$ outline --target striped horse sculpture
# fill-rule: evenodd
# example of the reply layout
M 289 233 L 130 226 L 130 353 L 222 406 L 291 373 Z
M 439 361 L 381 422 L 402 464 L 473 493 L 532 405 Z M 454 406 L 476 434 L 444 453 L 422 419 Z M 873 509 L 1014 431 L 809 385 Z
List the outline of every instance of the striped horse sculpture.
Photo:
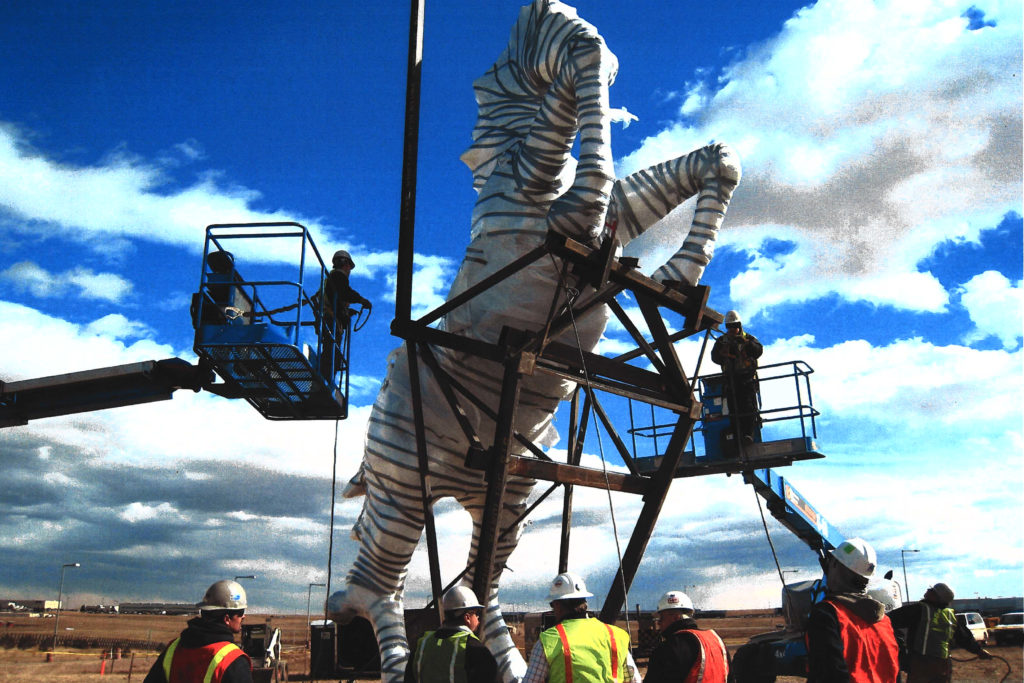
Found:
M 595 245 L 613 224 L 620 249 L 693 195 L 697 196 L 694 220 L 677 253 L 651 277 L 696 285 L 708 262 L 731 195 L 741 176 L 738 160 L 728 147 L 716 143 L 619 180 L 614 179 L 610 139 L 611 110 L 608 91 L 618 64 L 593 26 L 578 18 L 573 8 L 551 0 L 536 0 L 522 9 L 504 54 L 474 85 L 480 112 L 472 144 L 462 158 L 472 170 L 478 197 L 472 217 L 471 240 L 448 297 L 454 297 L 543 242 L 549 230 Z M 403 617 L 403 594 L 407 568 L 425 524 L 412 411 L 408 355 L 404 345 L 390 354 L 388 371 L 370 415 L 362 465 L 346 491 L 347 496 L 365 495 L 362 511 L 352 531 L 360 546 L 343 588 L 328 599 L 328 612 L 342 624 L 359 614 L 372 622 L 380 645 L 383 681 L 401 681 L 409 652 Z M 494 343 L 504 326 L 525 330 L 540 330 L 556 296 L 565 304 L 565 286 L 556 259 L 542 258 L 444 316 L 440 324 L 445 331 Z M 427 445 L 429 491 L 433 501 L 452 496 L 469 512 L 474 523 L 469 563 L 475 560 L 486 491 L 483 472 L 464 466 L 468 445 L 429 368 L 421 361 L 418 365 Z M 558 440 L 551 423 L 557 406 L 574 389 L 574 383 L 539 373 L 523 378 L 514 429 L 543 447 Z M 480 636 L 497 659 L 504 682 L 519 680 L 526 666 L 510 637 L 498 604 L 498 580 L 505 562 L 516 546 L 519 528 L 501 537 L 494 553 L 494 574 Z M 434 349 L 441 367 L 498 412 L 503 366 L 450 349 Z M 563 340 L 591 351 L 603 333 L 610 312 L 603 306 L 593 308 Z M 510 476 L 498 527 L 514 527 L 535 481 Z M 466 405 L 468 419 L 485 445 L 493 440 L 494 422 L 475 405 Z M 570 154 L 579 135 L 579 162 Z

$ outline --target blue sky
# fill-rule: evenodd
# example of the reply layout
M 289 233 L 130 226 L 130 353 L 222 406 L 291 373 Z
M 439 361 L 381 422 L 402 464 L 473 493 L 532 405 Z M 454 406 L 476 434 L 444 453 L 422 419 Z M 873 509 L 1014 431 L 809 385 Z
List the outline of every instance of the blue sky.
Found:
M 579 14 L 597 26 L 621 64 L 610 100 L 639 119 L 612 132 L 619 176 L 714 140 L 729 141 L 743 159 L 744 173 L 706 277 L 715 310 L 738 309 L 766 347 L 766 362 L 802 359 L 812 366 L 823 459 L 782 471 L 840 530 L 869 539 L 900 576 L 900 549 L 920 548 L 906 563 L 912 596 L 941 579 L 963 596 L 1022 593 L 1022 441 L 1021 3 L 1017 2 L 850 2 L 721 4 L 580 2 Z M 192 358 L 188 301 L 198 282 L 204 227 L 217 221 L 296 220 L 312 228 L 322 253 L 348 247 L 357 262 L 352 284 L 375 303 L 373 317 L 354 342 L 353 411 L 339 429 L 339 478 L 355 473 L 367 414 L 383 373 L 393 310 L 408 10 L 388 3 L 341 9 L 336 3 L 63 3 L 40 1 L 0 5 L 0 379 L 15 380 L 163 357 Z M 83 563 L 67 583 L 73 601 L 192 600 L 218 577 L 253 573 L 252 601 L 258 608 L 302 611 L 308 583 L 325 580 L 334 423 L 270 424 L 245 405 L 204 394 L 180 394 L 171 402 L 40 421 L 0 431 L 6 485 L 0 493 L 0 594 L 31 598 L 53 592 L 61 562 Z M 474 197 L 469 172 L 457 158 L 468 144 L 476 113 L 471 84 L 500 53 L 520 3 L 460 3 L 428 2 L 425 29 L 414 302 L 420 311 L 441 302 L 464 251 Z M 661 591 L 685 585 L 704 608 L 778 605 L 779 587 L 752 493 L 734 476 L 676 482 L 629 600 L 651 608 Z M 521 605 L 537 600 L 556 569 L 557 505 L 543 505 L 511 561 L 504 599 Z M 580 491 L 572 563 L 600 594 L 610 581 L 615 561 L 605 493 Z M 649 273 L 674 249 L 686 206 L 632 250 Z M 468 543 L 466 516 L 446 505 L 438 516 L 450 576 Z M 346 535 L 359 503 L 339 503 L 332 583 L 336 586 L 353 554 Z M 783 565 L 814 576 L 814 555 L 773 525 Z M 640 502 L 613 496 L 619 531 L 631 528 Z M 410 579 L 410 605 L 425 593 L 426 559 L 417 555 Z M 692 368 L 699 349 L 685 341 L 678 350 Z M 605 348 L 623 340 L 612 326 Z

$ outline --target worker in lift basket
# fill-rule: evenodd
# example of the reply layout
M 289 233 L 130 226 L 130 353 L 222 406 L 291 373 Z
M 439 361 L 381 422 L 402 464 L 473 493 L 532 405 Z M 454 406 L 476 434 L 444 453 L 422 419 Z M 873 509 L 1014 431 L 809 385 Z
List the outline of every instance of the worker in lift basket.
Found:
M 586 599 L 594 596 L 587 589 L 583 579 L 568 571 L 558 575 L 552 582 L 547 599 L 552 607 L 557 625 L 542 632 L 531 653 L 527 672 L 520 683 L 564 683 L 568 681 L 613 681 L 617 683 L 643 683 L 629 649 L 630 643 L 629 635 L 622 629 L 588 616 Z
M 404 683 L 493 683 L 500 681 L 497 664 L 493 656 L 476 635 L 480 626 L 483 608 L 472 590 L 464 586 L 453 586 L 442 597 L 444 621 L 440 629 L 426 632 L 420 639 L 406 668 Z
M 189 620 L 187 627 L 161 654 L 145 678 L 143 683 L 253 683 L 251 659 L 234 643 L 234 636 L 241 632 L 247 602 L 245 590 L 236 581 L 222 580 L 210 585 L 199 606 L 200 616 Z
M 337 351 L 332 366 L 330 356 L 321 359 L 321 373 L 325 375 L 341 369 L 343 358 L 341 354 L 341 338 L 348 326 L 350 315 L 349 307 L 356 303 L 371 311 L 373 304 L 350 286 L 349 279 L 355 263 L 347 250 L 337 250 L 332 259 L 333 268 L 327 275 L 323 284 L 322 292 L 318 294 L 314 304 L 318 310 L 322 305 L 325 316 L 325 329 L 329 331 L 331 338 L 337 345 Z
M 991 659 L 991 654 L 982 649 L 968 629 L 956 621 L 954 611 L 949 607 L 955 595 L 946 583 L 937 583 L 927 589 L 922 601 L 905 605 L 891 612 L 889 616 L 895 629 L 904 635 L 902 639 L 905 669 L 909 672 L 906 683 L 946 683 L 951 680 L 952 670 L 950 655 L 950 646 L 953 642 L 984 659 Z
M 763 352 L 763 347 L 757 338 L 743 330 L 742 321 L 737 311 L 731 310 L 725 316 L 726 333 L 718 338 L 712 348 L 711 355 L 712 361 L 720 365 L 725 376 L 725 393 L 727 397 L 729 410 L 740 433 L 740 438 L 745 446 L 755 442 L 754 435 L 760 422 L 757 398 L 758 387 L 757 374 L 758 360 Z
M 658 625 L 661 632 L 662 641 L 651 654 L 649 665 L 645 677 L 646 683 L 726 683 L 729 669 L 727 649 L 723 641 L 714 630 L 701 630 L 693 617 L 695 611 L 692 601 L 687 594 L 680 591 L 669 591 L 662 596 L 657 605 Z
M 823 558 L 827 589 L 824 599 L 812 607 L 808 618 L 806 636 L 808 655 L 808 683 L 856 682 L 873 683 L 896 683 L 899 675 L 899 648 L 892 626 L 882 604 L 866 594 L 867 585 L 876 568 L 875 550 L 863 539 L 853 538 L 844 541 Z

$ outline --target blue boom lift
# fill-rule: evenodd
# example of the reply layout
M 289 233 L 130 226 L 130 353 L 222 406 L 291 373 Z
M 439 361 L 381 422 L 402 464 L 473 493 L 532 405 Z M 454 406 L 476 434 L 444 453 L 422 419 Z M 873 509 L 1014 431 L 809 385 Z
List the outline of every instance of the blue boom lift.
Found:
M 154 360 L 20 381 L 0 382 L 0 427 L 24 425 L 30 420 L 170 399 L 178 389 L 206 390 L 228 398 L 244 398 L 269 420 L 343 419 L 347 417 L 350 335 L 364 321 L 363 311 L 335 311 L 324 292 L 328 271 L 306 227 L 294 222 L 215 225 L 207 227 L 199 290 L 193 297 L 191 314 L 195 333 L 194 349 L 199 359 L 195 365 L 179 358 Z M 246 279 L 236 267 L 236 258 L 249 272 Z

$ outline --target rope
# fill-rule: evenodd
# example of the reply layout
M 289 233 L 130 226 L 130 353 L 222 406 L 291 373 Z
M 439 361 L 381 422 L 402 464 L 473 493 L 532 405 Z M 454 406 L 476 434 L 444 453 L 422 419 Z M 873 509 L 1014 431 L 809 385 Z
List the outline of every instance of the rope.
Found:
M 608 476 L 607 465 L 603 448 L 603 440 L 600 433 L 599 419 L 594 419 L 594 426 L 597 437 L 612 526 L 620 577 L 622 585 L 625 604 L 626 630 L 629 634 L 630 622 L 628 604 L 629 604 L 628 591 L 622 565 L 622 553 L 617 528 L 617 524 Z M 584 381 L 589 392 L 592 390 L 589 380 L 589 372 L 587 368 L 576 321 L 573 311 L 572 304 L 581 292 L 577 289 L 568 287 L 564 280 L 564 277 L 560 276 L 559 281 L 566 293 L 566 309 L 570 317 L 577 347 L 580 352 L 580 358 L 581 366 L 584 372 Z M 592 406 L 591 410 L 596 417 L 596 409 Z M 554 256 L 550 257 L 554 262 Z
M 1001 660 L 1005 666 L 1007 670 L 1003 677 L 1000 679 L 999 683 L 1004 683 L 1011 674 L 1012 672 L 1012 666 L 1007 660 L 1000 656 L 988 652 L 991 658 Z M 974 661 L 980 658 L 975 656 L 970 658 L 962 659 L 950 657 L 951 660 L 962 663 Z
M 338 436 L 340 424 L 340 420 L 335 419 L 335 428 L 332 473 L 331 500 L 329 535 L 329 545 L 327 567 L 326 594 L 324 602 L 324 618 L 325 626 L 328 618 L 327 603 L 326 596 L 330 596 L 332 572 L 333 546 L 333 541 L 335 522 L 335 509 L 336 493 L 337 471 L 338 447 Z
M 773 559 L 781 583 L 785 588 L 784 577 L 777 556 L 777 552 L 775 548 L 768 529 L 760 498 L 758 495 L 756 490 L 754 490 L 755 497 L 765 534 L 771 550 Z

